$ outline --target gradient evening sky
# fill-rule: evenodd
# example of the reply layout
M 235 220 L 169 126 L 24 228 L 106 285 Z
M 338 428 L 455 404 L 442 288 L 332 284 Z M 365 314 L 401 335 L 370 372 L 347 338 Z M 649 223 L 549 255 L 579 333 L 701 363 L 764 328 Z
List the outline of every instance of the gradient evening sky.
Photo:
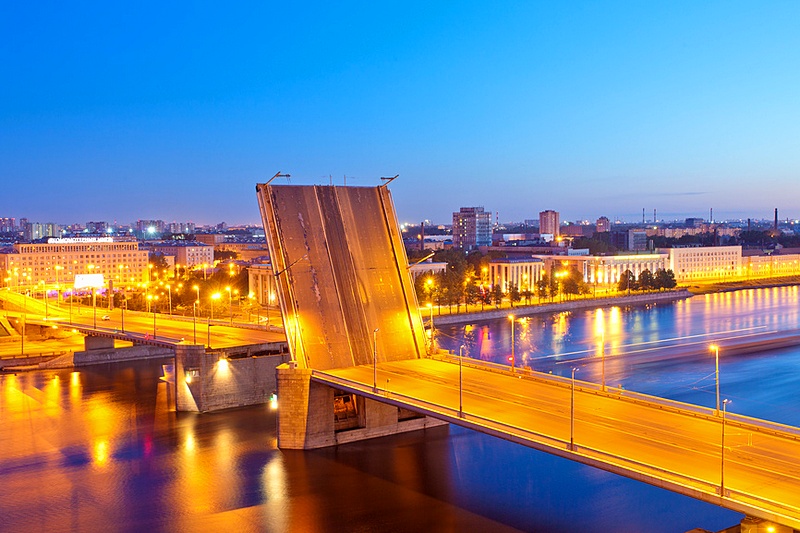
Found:
M 634 221 L 657 210 L 660 218 L 706 217 L 713 206 L 715 218 L 771 218 L 775 206 L 783 218 L 800 216 L 800 2 L 403 2 L 392 3 L 201 2 L 5 2 L 0 11 L 0 215 L 63 223 L 103 220 L 124 223 L 143 218 L 212 223 L 260 222 L 254 187 L 280 170 L 293 174 L 292 183 L 322 183 L 377 184 L 380 176 L 401 175 L 391 186 L 400 221 L 448 223 L 459 206 L 482 205 L 508 222 L 537 217 L 541 209 L 559 210 L 563 220 L 592 219 L 602 215 Z

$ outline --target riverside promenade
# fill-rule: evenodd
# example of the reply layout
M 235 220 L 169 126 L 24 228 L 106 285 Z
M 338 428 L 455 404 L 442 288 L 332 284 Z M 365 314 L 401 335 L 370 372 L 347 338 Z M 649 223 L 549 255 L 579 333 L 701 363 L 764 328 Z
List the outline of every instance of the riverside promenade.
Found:
M 670 302 L 687 298 L 694 296 L 689 290 L 682 288 L 676 290 L 619 296 L 579 298 L 557 302 L 526 305 L 517 305 L 510 307 L 507 303 L 500 307 L 488 306 L 483 310 L 474 310 L 475 306 L 470 306 L 470 310 L 466 312 L 447 314 L 437 314 L 437 308 L 434 308 L 433 321 L 436 326 L 457 324 L 471 322 L 478 320 L 490 320 L 504 318 L 511 314 L 518 316 L 528 316 L 586 309 L 616 306 L 637 306 Z M 426 322 L 429 321 L 430 315 L 427 308 L 422 308 L 421 311 Z M 442 308 L 442 312 L 447 312 L 447 308 Z

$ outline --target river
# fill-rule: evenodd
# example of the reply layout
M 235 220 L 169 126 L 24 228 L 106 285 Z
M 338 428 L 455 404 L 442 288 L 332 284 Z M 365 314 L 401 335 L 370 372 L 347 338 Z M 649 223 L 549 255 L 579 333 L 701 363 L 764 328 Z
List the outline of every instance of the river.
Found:
M 276 449 L 275 415 L 266 405 L 202 414 L 172 412 L 166 384 L 161 380 L 163 360 L 88 367 L 79 371 L 44 371 L 0 376 L 0 530 L 5 531 L 402 531 L 683 532 L 695 527 L 717 530 L 737 523 L 741 515 L 615 475 L 454 426 L 306 452 L 283 452 Z M 798 287 L 784 287 L 699 296 L 670 304 L 633 308 L 611 308 L 514 319 L 515 363 L 567 376 L 575 366 L 581 379 L 600 382 L 604 358 L 606 384 L 713 407 L 715 399 L 714 357 L 707 344 L 720 344 L 720 388 L 732 411 L 800 426 L 795 396 L 800 347 L 733 356 L 725 355 L 725 340 L 771 331 L 791 331 L 798 328 Z M 472 357 L 505 363 L 511 351 L 511 322 L 506 319 L 439 328 L 437 343 L 456 352 L 463 343 Z M 683 345 L 668 356 L 658 346 Z

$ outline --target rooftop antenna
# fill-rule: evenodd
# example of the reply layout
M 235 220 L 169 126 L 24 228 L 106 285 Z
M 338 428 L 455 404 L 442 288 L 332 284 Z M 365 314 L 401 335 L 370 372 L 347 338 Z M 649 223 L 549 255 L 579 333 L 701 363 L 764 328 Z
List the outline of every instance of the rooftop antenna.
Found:
M 379 186 L 381 187 L 385 187 L 394 180 L 399 177 L 399 174 L 396 175 L 392 177 L 383 177 L 379 178 L 384 182 Z
M 290 174 L 282 174 L 280 171 L 277 173 L 271 178 L 267 181 L 266 185 L 268 185 L 275 179 L 279 177 L 286 177 L 287 179 L 290 178 Z

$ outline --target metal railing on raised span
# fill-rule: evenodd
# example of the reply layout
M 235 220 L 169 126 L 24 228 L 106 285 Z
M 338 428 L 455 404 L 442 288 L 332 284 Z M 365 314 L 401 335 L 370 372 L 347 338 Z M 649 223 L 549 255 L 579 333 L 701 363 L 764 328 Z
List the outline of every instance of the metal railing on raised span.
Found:
M 619 473 L 635 473 L 639 477 L 668 483 L 687 492 L 705 495 L 707 500 L 719 499 L 719 504 L 760 511 L 794 527 L 800 524 L 800 515 L 797 508 L 767 499 L 746 491 L 719 487 L 720 484 L 612 453 L 608 451 L 577 444 L 570 450 L 570 442 L 562 438 L 499 421 L 442 404 L 425 400 L 386 388 L 382 388 L 358 381 L 329 374 L 323 371 L 313 370 L 312 377 L 333 386 L 413 410 L 485 433 L 508 438 L 515 441 L 571 458 L 580 462 Z M 666 408 L 679 414 L 720 419 L 711 409 L 624 390 L 624 396 L 602 391 L 596 383 L 580 382 L 580 388 L 576 381 L 576 391 L 602 394 L 659 408 Z M 796 440 L 800 437 L 800 429 L 793 427 L 743 416 L 728 414 L 725 422 L 756 431 L 765 431 L 773 435 Z M 551 384 L 571 387 L 571 378 L 541 374 L 534 376 L 529 373 L 518 376 L 542 379 Z M 470 365 L 510 373 L 509 367 L 489 362 L 471 360 Z M 454 356 L 445 356 L 444 359 L 459 359 Z

